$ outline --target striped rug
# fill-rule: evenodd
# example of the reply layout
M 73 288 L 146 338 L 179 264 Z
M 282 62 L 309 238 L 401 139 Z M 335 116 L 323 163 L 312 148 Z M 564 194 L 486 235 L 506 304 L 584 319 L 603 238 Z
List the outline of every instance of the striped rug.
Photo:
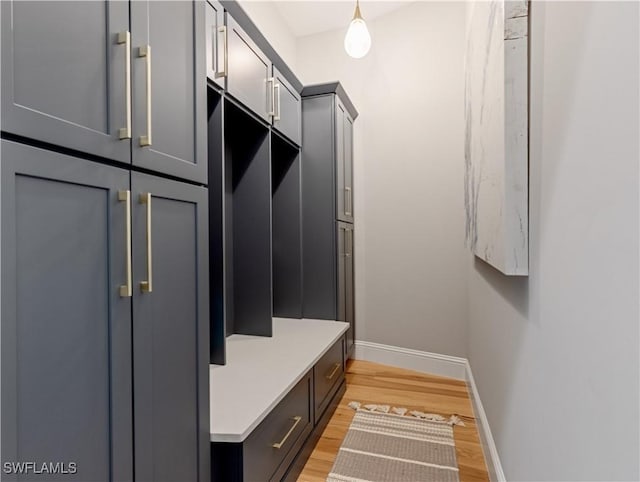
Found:
M 356 413 L 339 451 L 333 467 L 326 482 L 431 482 L 458 482 L 459 478 L 452 427 L 445 422 L 432 421 L 388 413 L 373 412 L 359 409 Z

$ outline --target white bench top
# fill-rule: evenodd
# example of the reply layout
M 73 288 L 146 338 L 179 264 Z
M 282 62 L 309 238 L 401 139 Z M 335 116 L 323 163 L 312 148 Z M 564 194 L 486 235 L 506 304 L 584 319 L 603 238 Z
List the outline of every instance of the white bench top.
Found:
M 273 318 L 273 337 L 232 335 L 226 339 L 227 365 L 210 365 L 210 440 L 217 442 L 243 442 L 295 385 L 348 329 L 348 323 L 326 320 Z

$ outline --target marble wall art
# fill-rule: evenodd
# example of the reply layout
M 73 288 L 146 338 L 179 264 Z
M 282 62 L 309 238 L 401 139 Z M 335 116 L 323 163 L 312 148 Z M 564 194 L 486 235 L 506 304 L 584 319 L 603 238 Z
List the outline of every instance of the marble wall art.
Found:
M 491 0 L 468 2 L 466 24 L 465 81 L 465 183 L 466 241 L 474 254 L 507 275 L 528 275 L 528 2 L 524 0 L 516 1 Z

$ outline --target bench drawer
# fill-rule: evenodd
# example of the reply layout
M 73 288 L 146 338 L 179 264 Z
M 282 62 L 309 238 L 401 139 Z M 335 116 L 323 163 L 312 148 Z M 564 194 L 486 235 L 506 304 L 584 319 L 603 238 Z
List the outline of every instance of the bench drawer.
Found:
M 344 378 L 344 338 L 340 338 L 314 366 L 314 403 L 315 423 L 319 420 L 324 412 L 332 396 L 335 389 Z
M 244 442 L 243 451 L 243 464 L 244 480 L 253 482 L 269 480 L 285 459 L 290 460 L 294 455 L 287 457 L 292 448 L 299 447 L 310 432 L 313 425 L 311 418 L 311 373 L 308 373 L 269 414 Z

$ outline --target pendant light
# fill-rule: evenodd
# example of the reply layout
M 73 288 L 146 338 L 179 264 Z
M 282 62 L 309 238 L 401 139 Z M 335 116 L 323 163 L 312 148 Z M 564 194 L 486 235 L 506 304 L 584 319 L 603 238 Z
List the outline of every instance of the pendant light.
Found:
M 350 24 L 344 40 L 344 46 L 347 54 L 354 58 L 362 58 L 367 54 L 371 46 L 371 37 L 360 11 L 359 4 L 359 0 L 356 0 L 356 6 L 353 19 Z

